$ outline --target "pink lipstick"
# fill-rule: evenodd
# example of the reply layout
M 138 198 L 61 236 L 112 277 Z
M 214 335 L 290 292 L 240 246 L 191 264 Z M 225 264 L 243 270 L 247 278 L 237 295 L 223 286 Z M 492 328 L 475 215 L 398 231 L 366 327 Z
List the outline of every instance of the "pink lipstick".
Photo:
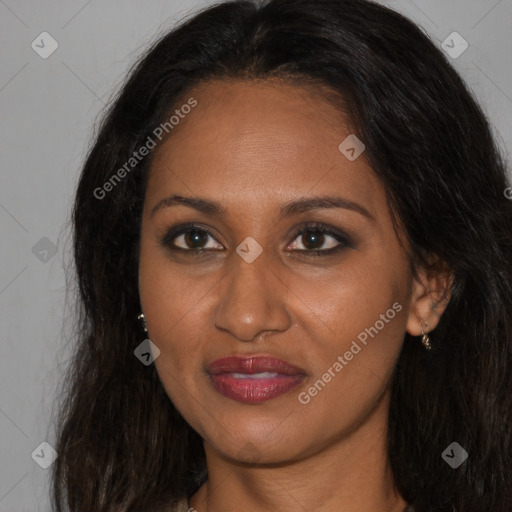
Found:
M 207 370 L 214 388 L 220 393 L 229 398 L 244 403 L 260 403 L 274 398 L 288 392 L 300 384 L 304 379 L 306 375 L 303 369 L 276 358 L 265 355 L 247 357 L 237 356 L 230 356 L 215 360 L 209 365 Z

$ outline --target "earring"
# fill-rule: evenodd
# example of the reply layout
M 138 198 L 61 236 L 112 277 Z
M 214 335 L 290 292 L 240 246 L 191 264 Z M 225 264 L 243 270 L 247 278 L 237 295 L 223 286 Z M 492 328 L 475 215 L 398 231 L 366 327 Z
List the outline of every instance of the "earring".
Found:
M 431 347 L 430 340 L 428 334 L 425 334 L 423 330 L 422 331 L 422 343 L 424 346 L 426 350 L 431 350 L 432 346 Z
M 147 324 L 145 318 L 144 314 L 142 313 L 140 314 L 139 314 L 137 318 L 141 324 L 142 327 L 145 332 L 148 332 Z

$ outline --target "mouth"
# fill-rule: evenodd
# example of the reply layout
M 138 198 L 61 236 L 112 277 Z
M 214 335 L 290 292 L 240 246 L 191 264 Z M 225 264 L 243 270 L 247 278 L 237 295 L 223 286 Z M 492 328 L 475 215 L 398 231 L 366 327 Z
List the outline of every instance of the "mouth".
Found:
M 208 367 L 207 371 L 214 389 L 223 395 L 238 402 L 255 404 L 273 399 L 290 391 L 300 384 L 306 376 L 305 370 L 290 364 L 285 361 L 265 355 L 251 357 L 231 356 L 215 360 Z

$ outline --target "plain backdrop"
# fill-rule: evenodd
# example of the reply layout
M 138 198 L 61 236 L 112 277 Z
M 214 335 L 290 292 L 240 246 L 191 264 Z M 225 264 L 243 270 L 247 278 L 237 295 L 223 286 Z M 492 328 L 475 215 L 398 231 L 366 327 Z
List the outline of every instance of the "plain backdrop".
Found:
M 206 1 L 144 0 L 66 0 L 0 0 L 0 32 L 2 63 L 0 67 L 0 136 L 1 144 L 0 231 L 1 235 L 0 296 L 1 339 L 0 352 L 0 512 L 50 511 L 49 492 L 49 469 L 42 468 L 36 461 L 47 458 L 50 450 L 43 442 L 54 444 L 52 409 L 58 384 L 71 354 L 63 326 L 69 309 L 65 309 L 65 266 L 70 259 L 69 213 L 78 174 L 91 141 L 92 131 L 102 109 L 122 82 L 128 68 L 153 40 L 190 12 L 206 5 Z M 422 27 L 438 46 L 454 31 L 470 44 L 463 54 L 450 60 L 469 85 L 491 120 L 497 139 L 509 161 L 512 142 L 512 0 L 402 0 L 394 2 L 382 2 L 406 15 Z M 43 57 L 58 43 L 57 49 L 50 56 Z

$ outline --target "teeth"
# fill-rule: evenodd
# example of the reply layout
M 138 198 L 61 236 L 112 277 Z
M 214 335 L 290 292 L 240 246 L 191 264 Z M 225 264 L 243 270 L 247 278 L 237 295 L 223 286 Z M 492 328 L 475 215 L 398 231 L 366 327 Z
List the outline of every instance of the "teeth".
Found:
M 271 372 L 265 371 L 267 372 L 262 372 L 253 374 L 235 373 L 237 372 L 230 373 L 233 377 L 242 379 L 245 378 L 254 379 L 271 378 L 275 377 L 279 374 L 276 372 Z

